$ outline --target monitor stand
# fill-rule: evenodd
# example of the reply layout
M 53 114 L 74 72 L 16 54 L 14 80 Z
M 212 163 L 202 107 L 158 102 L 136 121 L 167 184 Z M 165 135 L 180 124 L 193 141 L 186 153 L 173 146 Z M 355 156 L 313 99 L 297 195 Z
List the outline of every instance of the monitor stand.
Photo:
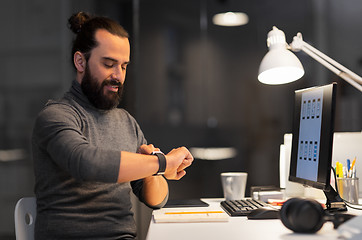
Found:
M 334 213 L 343 211 L 347 211 L 347 209 L 346 205 L 343 200 L 340 196 L 329 183 L 325 190 L 323 190 L 323 191 L 326 196 L 327 200 L 326 205 L 326 209 L 325 211 L 329 213 Z

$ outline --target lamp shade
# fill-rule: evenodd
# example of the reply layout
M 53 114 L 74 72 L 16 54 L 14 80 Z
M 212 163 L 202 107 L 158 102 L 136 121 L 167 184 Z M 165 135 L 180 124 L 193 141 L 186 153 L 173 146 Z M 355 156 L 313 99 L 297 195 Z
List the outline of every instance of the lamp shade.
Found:
M 268 37 L 267 42 L 269 49 L 268 53 L 264 57 L 261 62 L 259 69 L 258 80 L 265 84 L 283 84 L 295 81 L 302 77 L 304 74 L 304 70 L 302 65 L 298 58 L 290 51 L 287 49 L 287 45 L 284 33 L 280 30 L 273 26 L 273 30 L 268 33 Z

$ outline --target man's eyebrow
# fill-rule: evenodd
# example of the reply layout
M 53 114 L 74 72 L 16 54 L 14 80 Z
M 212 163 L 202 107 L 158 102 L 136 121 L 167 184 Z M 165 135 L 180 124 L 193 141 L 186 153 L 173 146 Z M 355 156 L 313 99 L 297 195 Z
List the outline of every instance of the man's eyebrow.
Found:
M 114 62 L 118 62 L 119 61 L 115 59 L 110 57 L 104 57 L 101 59 L 105 60 L 109 60 Z
M 117 63 L 120 62 L 116 59 L 109 57 L 103 57 L 103 60 L 107 60 L 112 61 Z M 122 64 L 128 64 L 131 62 L 129 61 L 125 62 Z

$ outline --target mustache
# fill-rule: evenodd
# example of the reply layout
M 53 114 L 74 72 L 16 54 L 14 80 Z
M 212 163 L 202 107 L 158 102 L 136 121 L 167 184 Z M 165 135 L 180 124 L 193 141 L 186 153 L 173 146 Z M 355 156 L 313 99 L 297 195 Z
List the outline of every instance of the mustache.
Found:
M 103 85 L 110 85 L 120 87 L 122 86 L 122 83 L 119 81 L 115 79 L 111 79 L 109 80 L 105 80 L 103 83 Z

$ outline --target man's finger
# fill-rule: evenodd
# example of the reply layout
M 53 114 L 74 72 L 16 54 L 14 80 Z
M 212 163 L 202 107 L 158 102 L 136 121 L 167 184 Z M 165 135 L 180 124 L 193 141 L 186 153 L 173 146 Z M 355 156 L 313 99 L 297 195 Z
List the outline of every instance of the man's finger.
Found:
M 176 180 L 178 180 L 185 176 L 186 175 L 186 171 L 182 170 L 183 171 L 179 171 L 177 172 L 177 176 Z

